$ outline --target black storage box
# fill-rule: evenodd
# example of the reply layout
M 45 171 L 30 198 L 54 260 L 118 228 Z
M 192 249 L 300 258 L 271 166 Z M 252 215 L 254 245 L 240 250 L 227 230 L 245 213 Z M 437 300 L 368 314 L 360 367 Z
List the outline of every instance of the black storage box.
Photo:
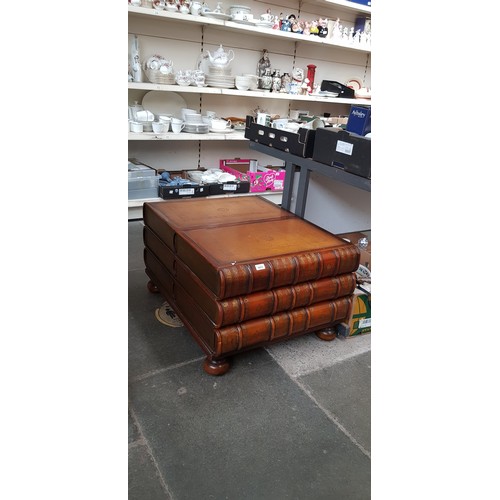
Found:
M 209 195 L 235 194 L 238 193 L 248 193 L 250 190 L 250 182 L 246 181 L 230 181 L 223 183 L 214 183 L 208 184 L 209 191 Z
M 288 153 L 302 157 L 310 158 L 313 152 L 315 135 L 316 130 L 312 130 L 303 128 L 299 128 L 297 133 L 287 131 L 257 124 L 252 116 L 248 115 L 246 119 L 245 138 Z
M 163 199 L 189 198 L 194 197 L 201 197 L 209 195 L 209 185 L 186 184 L 178 186 L 159 186 L 159 197 Z
M 355 98 L 355 90 L 336 81 L 324 80 L 321 83 L 320 90 L 329 92 L 338 93 L 338 97 L 347 98 Z
M 313 154 L 313 160 L 334 167 L 341 168 L 345 171 L 353 174 L 371 179 L 371 138 L 361 136 L 336 128 L 320 128 L 316 130 L 316 136 Z

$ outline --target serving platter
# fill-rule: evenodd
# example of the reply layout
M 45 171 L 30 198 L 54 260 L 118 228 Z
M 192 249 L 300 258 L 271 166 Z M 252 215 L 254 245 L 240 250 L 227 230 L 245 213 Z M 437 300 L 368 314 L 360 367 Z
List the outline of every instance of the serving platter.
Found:
M 187 103 L 182 96 L 174 92 L 150 91 L 144 95 L 142 102 L 143 108 L 150 111 L 156 115 L 163 115 L 182 116 L 182 108 L 187 108 Z

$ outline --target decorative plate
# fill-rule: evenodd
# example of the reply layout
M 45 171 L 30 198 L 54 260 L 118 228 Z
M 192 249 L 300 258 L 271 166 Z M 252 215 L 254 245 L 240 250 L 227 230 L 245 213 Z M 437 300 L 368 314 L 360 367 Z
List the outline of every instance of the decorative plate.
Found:
M 361 79 L 357 78 L 352 78 L 348 80 L 345 85 L 355 90 L 355 91 L 360 89 L 363 86 L 362 81 Z

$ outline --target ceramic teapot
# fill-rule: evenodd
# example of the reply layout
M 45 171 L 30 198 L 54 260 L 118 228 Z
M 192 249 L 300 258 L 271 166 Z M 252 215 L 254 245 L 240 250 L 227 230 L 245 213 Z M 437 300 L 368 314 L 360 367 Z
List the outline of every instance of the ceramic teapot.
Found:
M 234 58 L 234 54 L 233 50 L 225 51 L 221 44 L 218 49 L 212 53 L 208 50 L 206 51 L 209 59 L 210 65 L 218 67 L 224 67 L 228 65 Z

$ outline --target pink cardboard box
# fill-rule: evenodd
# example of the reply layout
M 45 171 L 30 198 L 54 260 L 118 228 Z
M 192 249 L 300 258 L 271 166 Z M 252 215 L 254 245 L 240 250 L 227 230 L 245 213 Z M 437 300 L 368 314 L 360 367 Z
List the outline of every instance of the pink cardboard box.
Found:
M 250 159 L 220 159 L 220 169 L 234 175 L 239 179 L 250 182 L 250 192 L 278 191 L 282 191 L 284 187 L 284 182 L 286 170 L 279 167 L 267 168 L 269 167 L 258 167 L 257 172 L 249 172 Z

